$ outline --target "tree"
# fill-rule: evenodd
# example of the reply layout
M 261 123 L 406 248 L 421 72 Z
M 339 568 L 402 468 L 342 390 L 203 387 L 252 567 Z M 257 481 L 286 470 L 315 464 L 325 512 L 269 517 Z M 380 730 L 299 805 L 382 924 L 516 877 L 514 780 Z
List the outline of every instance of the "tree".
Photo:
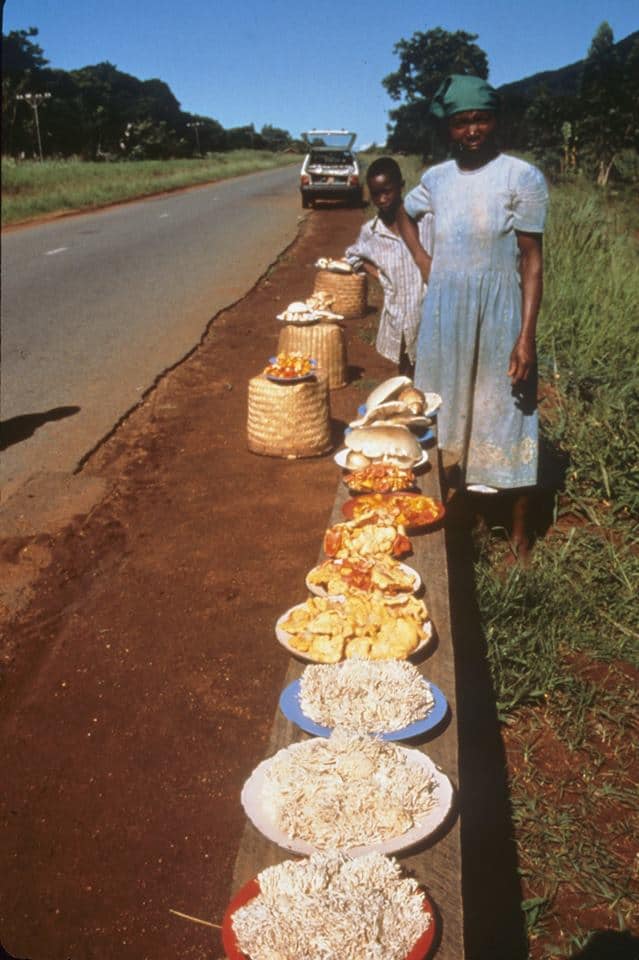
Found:
M 423 152 L 432 138 L 428 131 L 432 129 L 429 118 L 429 106 L 435 92 L 446 77 L 452 73 L 472 75 L 487 79 L 489 73 L 487 55 L 475 42 L 479 36 L 462 31 L 450 32 L 438 27 L 426 32 L 417 32 L 408 40 L 400 40 L 392 49 L 401 58 L 398 70 L 386 76 L 382 83 L 393 100 L 405 102 L 390 113 L 391 120 L 388 143 L 394 149 Z
M 32 110 L 26 105 L 16 100 L 16 96 L 25 91 L 42 92 L 42 71 L 48 62 L 44 56 L 42 48 L 32 40 L 39 34 L 36 27 L 30 27 L 25 30 L 12 31 L 2 37 L 2 141 L 6 152 L 30 150 L 32 143 Z
M 571 169 L 575 169 L 576 161 L 577 138 L 580 120 L 579 104 L 576 98 L 553 96 L 545 87 L 541 87 L 525 113 L 524 119 L 529 141 L 524 145 L 531 149 L 536 160 L 545 170 L 558 172 L 565 166 L 565 152 L 567 146 L 575 155 L 575 165 L 570 164 Z M 566 144 L 566 123 L 570 128 L 570 142 Z
M 142 119 L 138 112 L 138 99 L 140 95 L 141 82 L 135 77 L 122 73 L 110 62 L 106 61 L 70 72 L 77 89 L 77 101 L 80 113 L 83 133 L 83 155 L 89 159 L 101 158 L 109 154 L 116 155 L 122 134 L 127 124 Z
M 128 159 L 137 160 L 150 160 L 165 159 L 175 156 L 180 152 L 180 145 L 173 131 L 165 121 L 156 122 L 151 119 L 144 119 L 139 121 L 128 123 L 120 143 L 120 148 Z
M 227 135 L 222 125 L 214 119 L 188 113 L 182 113 L 179 129 L 182 137 L 188 145 L 186 155 L 193 156 L 201 154 L 205 155 L 210 152 L 227 150 Z
M 180 104 L 166 83 L 158 79 L 141 81 L 139 99 L 137 107 L 140 118 L 147 118 L 157 123 L 164 121 L 174 127 L 179 124 L 181 117 Z
M 267 149 L 274 151 L 282 150 L 291 144 L 291 135 L 287 130 L 267 124 L 262 127 L 260 134 L 264 142 Z
M 229 149 L 240 149 L 245 148 L 254 149 L 258 148 L 261 143 L 261 137 L 256 132 L 253 124 L 230 128 L 226 129 L 227 143 Z
M 639 41 L 636 41 L 628 57 L 622 62 L 615 47 L 612 29 L 607 22 L 603 22 L 593 38 L 584 67 L 581 84 L 580 96 L 583 118 L 580 132 L 596 171 L 597 183 L 603 186 L 607 184 L 617 156 L 625 147 L 639 147 Z

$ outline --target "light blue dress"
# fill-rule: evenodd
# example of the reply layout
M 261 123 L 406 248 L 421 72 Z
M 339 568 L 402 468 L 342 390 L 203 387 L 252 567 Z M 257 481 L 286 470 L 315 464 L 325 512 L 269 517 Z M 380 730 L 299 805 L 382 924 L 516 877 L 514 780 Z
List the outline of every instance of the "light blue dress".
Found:
M 420 389 L 440 393 L 443 401 L 438 420 L 439 446 L 455 457 L 462 469 L 466 485 L 482 485 L 503 489 L 531 486 L 537 483 L 538 425 L 536 406 L 536 382 L 527 383 L 521 392 L 513 391 L 507 372 L 511 352 L 521 329 L 521 295 L 516 231 L 543 233 L 548 198 L 546 182 L 538 169 L 520 159 L 501 154 L 477 171 L 461 171 L 453 159 L 430 168 L 403 202 L 410 217 L 433 216 L 432 267 L 418 338 L 415 383 Z

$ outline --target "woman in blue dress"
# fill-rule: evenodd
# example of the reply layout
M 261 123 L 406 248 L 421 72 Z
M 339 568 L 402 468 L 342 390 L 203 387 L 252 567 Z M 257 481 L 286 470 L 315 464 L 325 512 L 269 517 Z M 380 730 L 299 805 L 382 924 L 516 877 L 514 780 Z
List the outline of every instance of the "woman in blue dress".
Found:
M 530 547 L 526 519 L 530 489 L 537 484 L 538 439 L 535 332 L 542 293 L 542 236 L 549 194 L 542 174 L 532 165 L 500 152 L 497 142 L 498 98 L 496 91 L 482 79 L 454 74 L 441 85 L 431 105 L 431 112 L 445 124 L 453 158 L 427 170 L 416 188 L 406 196 L 399 222 L 401 232 L 428 286 L 418 338 L 415 383 L 422 389 L 441 393 L 443 402 L 439 417 L 439 446 L 459 468 L 465 489 L 484 491 L 513 491 L 512 543 L 522 557 Z M 428 254 L 419 243 L 415 222 L 425 215 L 432 216 L 433 242 Z

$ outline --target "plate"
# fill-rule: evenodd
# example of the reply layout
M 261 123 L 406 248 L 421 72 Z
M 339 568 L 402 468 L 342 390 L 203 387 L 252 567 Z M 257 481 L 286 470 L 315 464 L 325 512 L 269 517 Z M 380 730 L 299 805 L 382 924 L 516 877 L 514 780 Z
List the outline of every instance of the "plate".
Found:
M 428 427 L 421 435 L 417 434 L 416 433 L 416 437 L 419 443 L 423 445 L 429 443 L 435 439 L 435 432 L 432 427 Z
M 292 607 L 280 616 L 276 622 L 275 629 L 276 637 L 279 643 L 293 656 L 305 662 L 312 663 L 320 663 L 325 662 L 316 660 L 308 654 L 293 647 L 290 642 L 291 634 L 281 628 L 281 623 L 296 609 L 305 605 L 301 603 Z M 410 659 L 418 654 L 430 643 L 433 638 L 433 629 L 431 620 L 426 620 L 422 625 L 422 629 L 425 634 L 424 638 L 406 659 Z M 334 600 L 341 600 L 342 598 L 335 597 Z
M 295 320 L 296 315 L 292 314 L 293 319 L 290 319 L 286 312 L 280 313 L 276 317 L 279 321 L 295 325 L 304 326 L 326 321 L 332 323 L 342 322 L 345 319 L 343 315 L 326 310 L 313 310 L 309 309 L 306 313 L 300 313 Z
M 364 422 L 364 417 L 358 418 L 350 422 L 349 427 L 352 429 L 357 429 L 361 427 L 374 428 L 399 425 L 404 426 L 413 431 L 416 429 L 423 429 L 430 425 L 432 417 L 421 414 L 407 414 L 404 412 L 398 412 L 397 414 L 386 417 L 382 417 Z
M 364 497 L 372 497 L 379 498 L 379 502 L 375 505 L 371 505 L 370 510 L 383 509 L 386 502 L 390 501 L 393 497 L 400 497 L 408 499 L 416 499 L 425 496 L 424 494 L 398 492 L 400 493 L 379 494 L 375 493 L 369 494 L 363 494 L 357 497 L 349 499 L 343 503 L 342 510 L 343 516 L 348 520 L 353 519 L 355 507 L 361 503 Z M 435 500 L 438 510 L 437 515 L 432 519 L 429 514 L 427 519 L 422 521 L 415 519 L 411 522 L 406 522 L 402 524 L 408 532 L 409 531 L 435 525 L 442 519 L 445 514 L 445 509 L 444 504 L 440 501 Z
M 414 846 L 424 840 L 438 829 L 447 817 L 453 802 L 453 789 L 450 780 L 427 755 L 418 750 L 399 747 L 407 756 L 408 762 L 421 765 L 436 782 L 439 796 L 439 803 L 416 822 L 412 828 L 400 836 L 391 837 L 383 841 L 349 848 L 342 851 L 353 857 L 361 856 L 371 852 L 386 854 L 396 853 Z M 241 795 L 242 805 L 247 815 L 257 829 L 270 840 L 287 850 L 309 856 L 316 848 L 306 841 L 293 838 L 283 832 L 271 817 L 262 799 L 262 792 L 266 774 L 273 758 L 269 758 L 257 766 L 244 785 Z M 287 749 L 292 752 L 306 745 L 309 741 L 291 744 Z
M 246 883 L 235 895 L 230 902 L 224 915 L 221 932 L 224 949 L 228 960 L 251 960 L 239 950 L 232 923 L 234 913 L 261 893 L 257 876 Z M 427 960 L 436 939 L 438 932 L 437 916 L 433 904 L 424 893 L 424 911 L 431 915 L 432 920 L 428 928 L 416 942 L 405 960 Z
M 404 572 L 407 575 L 413 579 L 413 588 L 412 592 L 415 593 L 420 589 L 422 582 L 421 578 L 418 572 L 408 565 L 398 561 L 400 567 Z M 335 596 L 340 596 L 338 595 L 331 595 L 322 587 L 308 582 L 308 574 L 305 581 L 308 591 L 316 596 L 322 597 Z
M 495 494 L 500 491 L 496 488 L 490 486 L 482 484 L 471 484 L 466 487 L 466 490 L 473 493 L 488 494 Z
M 433 707 L 425 717 L 412 723 L 405 727 L 395 731 L 380 732 L 371 735 L 386 741 L 394 741 L 413 738 L 421 735 L 435 728 L 446 717 L 448 710 L 448 703 L 442 691 L 430 682 L 430 687 L 434 701 Z M 279 707 L 286 718 L 294 723 L 307 733 L 320 737 L 329 738 L 333 728 L 322 726 L 316 723 L 302 711 L 300 700 L 301 680 L 297 679 L 287 686 L 280 696 Z
M 425 392 L 426 406 L 424 412 L 424 416 L 430 418 L 435 418 L 442 404 L 442 399 L 439 394 L 431 392 Z
M 343 469 L 349 469 L 346 464 L 346 459 L 350 451 L 346 447 L 336 453 L 334 457 L 334 462 Z M 419 461 L 409 469 L 416 471 L 425 465 L 429 461 L 428 451 L 423 450 Z M 380 461 L 370 461 L 373 462 L 382 462 Z
M 285 378 L 287 377 L 281 377 L 271 374 L 265 374 L 266 378 L 272 382 L 280 384 L 295 384 L 307 381 L 313 380 L 317 377 L 315 373 L 310 373 L 301 376 Z
M 300 313 L 296 319 L 289 319 L 286 313 L 277 314 L 275 318 L 282 322 L 294 325 L 304 326 L 318 323 L 320 319 L 320 315 L 310 310 L 306 313 Z
M 380 493 L 419 492 L 416 488 L 416 484 L 413 480 L 412 484 L 406 481 L 405 485 L 398 490 L 376 490 L 365 487 L 349 484 L 349 479 L 353 474 L 357 474 L 358 471 L 354 470 L 342 477 L 342 481 L 352 495 L 368 494 L 380 492 Z

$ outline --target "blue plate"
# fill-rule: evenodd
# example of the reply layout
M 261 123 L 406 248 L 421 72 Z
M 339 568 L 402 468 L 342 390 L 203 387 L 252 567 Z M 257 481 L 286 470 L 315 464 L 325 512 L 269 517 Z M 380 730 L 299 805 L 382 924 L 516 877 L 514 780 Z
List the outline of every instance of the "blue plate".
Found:
M 294 377 L 280 377 L 270 374 L 266 374 L 266 377 L 269 381 L 281 384 L 295 384 L 307 381 L 314 380 L 316 376 L 313 372 L 306 375 Z
M 316 373 L 312 371 L 307 374 L 295 377 L 280 377 L 274 374 L 265 374 L 266 378 L 272 382 L 283 384 L 294 384 L 312 380 L 316 378 Z M 273 365 L 277 363 L 277 357 L 269 357 L 269 363 Z M 310 359 L 310 363 L 313 368 L 317 367 L 317 359 Z
M 425 431 L 421 436 L 416 434 L 416 438 L 420 444 L 425 444 L 435 439 L 435 433 L 433 429 L 429 427 Z
M 434 701 L 433 707 L 427 716 L 399 730 L 376 734 L 380 739 L 388 741 L 410 739 L 422 735 L 438 726 L 448 713 L 448 703 L 442 691 L 430 682 L 430 686 Z M 300 679 L 294 681 L 285 688 L 280 696 L 279 705 L 285 717 L 306 732 L 315 736 L 328 738 L 333 730 L 315 723 L 302 711 L 299 700 L 300 690 Z

